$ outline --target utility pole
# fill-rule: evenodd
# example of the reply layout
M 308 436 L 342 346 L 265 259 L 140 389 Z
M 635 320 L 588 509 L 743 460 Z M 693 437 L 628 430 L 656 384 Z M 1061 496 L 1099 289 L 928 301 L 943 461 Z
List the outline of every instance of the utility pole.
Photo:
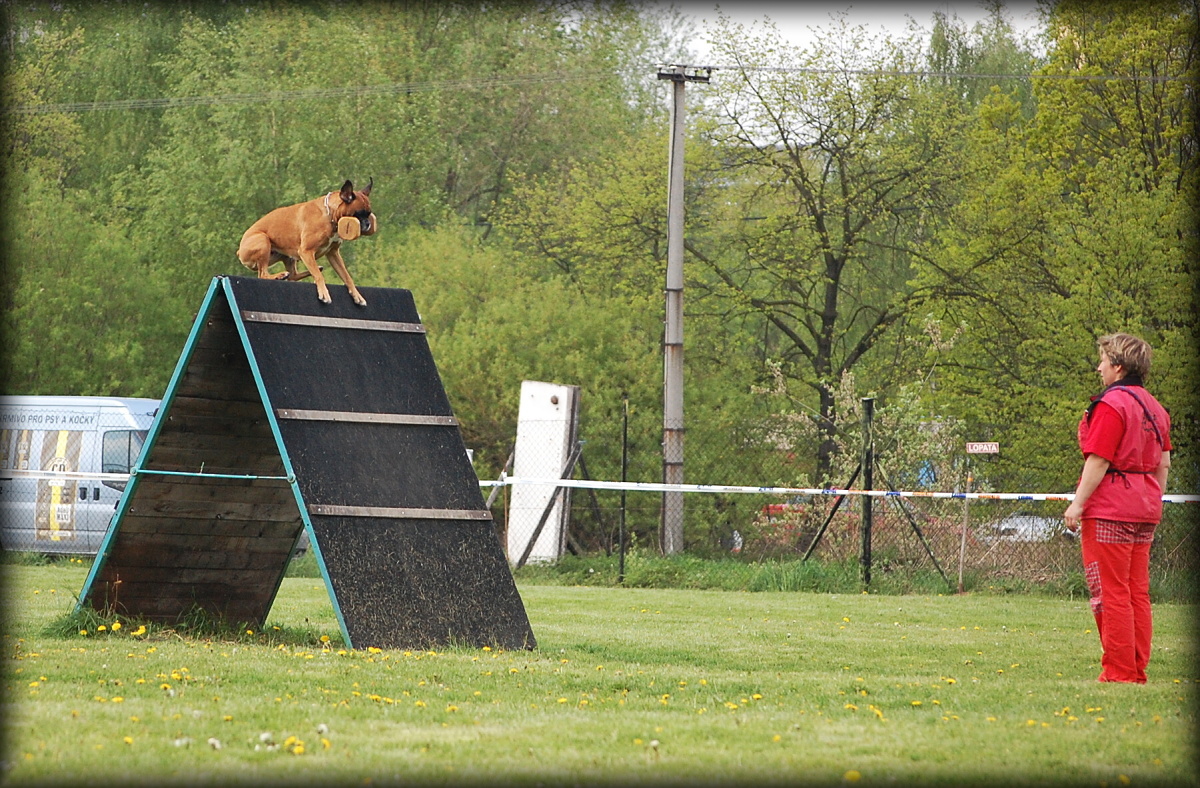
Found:
M 683 354 L 684 162 L 685 117 L 685 83 L 690 82 L 709 82 L 712 68 L 693 68 L 683 65 L 660 66 L 657 77 L 672 81 L 671 130 L 669 146 L 666 296 L 664 346 L 663 461 L 663 483 L 668 484 L 684 484 Z M 682 552 L 684 509 L 682 492 L 664 492 L 661 513 L 660 546 L 664 555 Z

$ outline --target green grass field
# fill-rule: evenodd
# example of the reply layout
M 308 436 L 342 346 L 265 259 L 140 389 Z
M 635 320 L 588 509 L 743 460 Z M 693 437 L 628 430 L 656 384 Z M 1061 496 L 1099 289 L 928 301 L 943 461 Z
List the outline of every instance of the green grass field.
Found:
M 1195 699 L 1200 676 L 1193 633 L 1194 605 L 1157 605 L 1155 650 L 1147 686 L 1098 684 L 1100 648 L 1086 601 L 1014 595 L 906 596 L 606 588 L 520 584 L 521 594 L 540 645 L 534 652 L 457 649 L 418 651 L 346 651 L 321 580 L 287 577 L 265 631 L 200 637 L 154 627 L 140 635 L 135 621 L 82 636 L 66 618 L 85 579 L 86 567 L 61 562 L 50 566 L 4 566 L 4 781 L 10 784 L 438 784 L 907 784 L 1195 785 Z

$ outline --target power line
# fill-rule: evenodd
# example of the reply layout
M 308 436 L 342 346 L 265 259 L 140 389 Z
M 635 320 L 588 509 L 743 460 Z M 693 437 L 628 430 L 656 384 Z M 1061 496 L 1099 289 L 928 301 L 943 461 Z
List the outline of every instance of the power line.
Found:
M 330 99 L 405 94 L 443 90 L 462 90 L 538 84 L 595 78 L 593 73 L 566 74 L 554 73 L 495 78 L 479 80 L 431 81 L 331 88 L 317 88 L 218 95 L 210 96 L 168 97 L 48 104 L 9 105 L 0 110 L 4 114 L 26 114 L 71 113 L 158 108 L 175 108 L 320 99 Z
M 552 73 L 483 79 L 416 82 L 334 88 L 316 88 L 282 91 L 271 91 L 203 96 L 166 97 L 46 104 L 8 105 L 0 108 L 0 114 L 27 115 L 209 106 L 325 99 L 352 98 L 440 91 L 472 90 L 595 79 L 595 72 L 567 73 Z M 1181 75 L 1149 76 L 1060 74 L 986 74 L 912 70 L 830 69 L 798 67 L 715 65 L 690 67 L 700 70 L 822 75 L 852 74 L 858 76 L 901 76 L 987 80 L 1067 80 L 1165 83 L 1190 79 Z
M 851 74 L 861 76 L 906 76 L 990 80 L 1004 80 L 1008 79 L 1023 80 L 1060 80 L 1142 82 L 1158 83 L 1194 79 L 1181 75 L 1149 76 L 1118 75 L 1052 74 L 988 74 L 914 70 L 854 69 L 834 69 L 799 67 L 751 66 L 739 66 L 714 65 L 712 66 L 697 66 L 693 68 L 715 71 L 724 70 L 750 72 L 794 73 L 801 74 L 824 75 Z

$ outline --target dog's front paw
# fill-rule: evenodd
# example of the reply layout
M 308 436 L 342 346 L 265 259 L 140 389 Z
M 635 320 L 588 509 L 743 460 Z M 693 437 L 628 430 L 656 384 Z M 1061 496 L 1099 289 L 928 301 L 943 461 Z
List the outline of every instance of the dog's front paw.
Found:
M 351 295 L 355 303 L 360 306 L 366 306 L 366 301 L 364 297 L 356 291 L 351 293 Z
M 318 288 L 318 298 L 322 303 L 330 304 L 332 300 L 330 294 L 326 288 Z

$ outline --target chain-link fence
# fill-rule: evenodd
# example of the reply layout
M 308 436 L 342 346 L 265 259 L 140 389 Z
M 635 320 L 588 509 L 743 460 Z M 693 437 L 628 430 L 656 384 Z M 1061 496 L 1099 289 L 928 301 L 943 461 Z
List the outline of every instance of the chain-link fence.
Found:
M 1067 500 L 1038 500 L 1044 494 L 1063 496 L 1074 489 L 1040 489 L 1034 472 L 1024 484 L 1010 466 L 993 474 L 985 457 L 968 457 L 964 451 L 958 458 L 940 458 L 941 467 L 961 466 L 960 485 L 941 485 L 949 474 L 909 473 L 905 496 L 865 496 L 858 473 L 835 486 L 853 492 L 841 496 L 830 491 L 797 495 L 732 492 L 685 492 L 683 496 L 684 561 L 689 575 L 680 582 L 692 587 L 706 587 L 710 572 L 728 586 L 730 576 L 743 576 L 746 589 L 759 583 L 766 567 L 779 574 L 804 565 L 837 565 L 857 573 L 867 583 L 950 592 L 999 584 L 1024 588 L 1049 587 L 1085 595 L 1078 538 L 1063 527 Z M 663 508 L 671 499 L 657 491 L 582 488 L 559 488 L 562 530 L 558 537 L 564 557 L 615 557 L 624 549 L 643 555 L 660 555 L 664 527 Z M 797 488 L 800 477 L 798 458 L 788 452 L 742 444 L 726 434 L 717 439 L 689 434 L 689 484 Z M 1195 528 L 1200 502 L 1166 502 L 1151 554 L 1154 591 L 1175 598 L 1187 596 L 1198 559 Z M 569 479 L 617 482 L 623 464 L 622 447 L 586 440 Z M 499 489 L 492 512 L 509 545 L 528 540 L 527 523 L 537 522 L 541 512 L 514 509 L 516 485 Z M 653 475 L 656 457 L 644 451 L 637 464 L 641 474 L 626 473 L 633 482 L 662 482 Z M 872 490 L 894 490 L 895 475 L 886 472 L 887 457 L 877 457 Z M 981 497 L 932 497 L 931 491 L 943 495 L 965 493 L 1022 493 L 1022 500 Z M 555 488 L 545 486 L 542 500 L 548 500 Z M 520 563 L 510 548 L 510 563 Z
M 680 522 L 686 571 L 677 569 L 674 582 L 700 588 L 720 580 L 747 588 L 761 587 L 763 573 L 778 575 L 812 566 L 839 566 L 876 586 L 884 584 L 950 591 L 999 583 L 1052 586 L 1084 593 L 1077 540 L 1062 527 L 1065 501 L 815 494 L 794 495 L 733 492 L 689 492 L 669 498 L 661 492 L 505 484 L 483 488 L 512 565 L 553 563 L 556 557 L 616 557 L 623 553 L 654 557 L 661 554 L 664 500 L 681 501 L 682 516 L 668 519 Z M 133 464 L 144 432 L 127 430 L 107 432 L 105 441 L 80 442 L 71 431 L 38 433 L 5 431 L 0 460 L 0 529 L 4 550 L 93 555 L 103 540 L 124 484 L 117 475 Z M 804 458 L 734 433 L 705 436 L 692 431 L 687 438 L 686 482 L 693 484 L 803 488 Z M 605 481 L 662 482 L 660 446 L 624 447 L 621 433 L 588 440 L 586 429 L 575 451 L 540 457 L 536 433 L 523 450 L 534 453 L 523 466 L 528 477 Z M 1166 503 L 1152 550 L 1152 579 L 1158 592 L 1175 597 L 1187 595 L 1198 563 L 1196 529 L 1200 503 Z M 874 490 L 896 489 L 897 477 L 911 493 L 957 493 L 965 490 L 967 475 L 944 470 L 969 466 L 967 455 L 938 458 L 939 475 L 926 468 L 900 475 L 887 467 L 889 456 L 875 457 Z M 1065 493 L 1070 489 L 1044 489 L 1045 482 L 1031 471 L 1026 482 L 1009 464 L 1001 473 L 977 457 L 970 492 Z M 65 478 L 36 478 L 38 471 L 60 468 L 100 468 L 102 473 Z M 500 477 L 505 461 L 476 461 L 476 470 L 486 485 Z M 861 479 L 847 473 L 836 488 L 862 490 Z

